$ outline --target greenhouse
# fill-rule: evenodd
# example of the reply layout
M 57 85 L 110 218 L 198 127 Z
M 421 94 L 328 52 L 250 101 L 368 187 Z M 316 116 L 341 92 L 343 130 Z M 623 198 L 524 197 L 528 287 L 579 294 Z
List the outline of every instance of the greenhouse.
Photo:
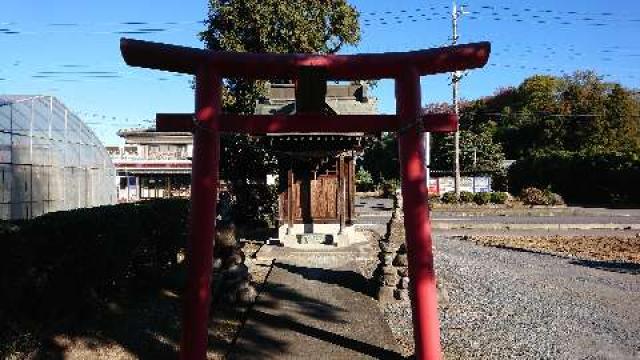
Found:
M 0 95 L 0 219 L 7 220 L 33 218 L 49 212 L 97 206 L 114 203 L 116 199 L 115 188 L 115 169 L 103 145 L 91 130 L 75 115 L 53 96 L 14 96 Z

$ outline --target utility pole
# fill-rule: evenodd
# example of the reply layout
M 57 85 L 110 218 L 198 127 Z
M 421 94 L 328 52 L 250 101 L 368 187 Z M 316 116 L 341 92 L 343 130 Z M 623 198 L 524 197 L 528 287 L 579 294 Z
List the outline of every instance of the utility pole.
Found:
M 424 150 L 424 154 L 425 160 L 424 164 L 425 168 L 426 176 L 425 175 L 426 182 L 425 186 L 429 189 L 430 177 L 430 157 L 431 159 L 430 152 L 430 132 L 424 132 L 423 134 Z
M 456 197 L 459 198 L 460 194 L 460 148 L 459 141 L 460 143 L 459 124 L 454 136 L 454 171 L 455 177 L 454 182 L 454 186 Z M 464 5 L 458 8 L 454 0 L 452 10 L 452 45 L 456 45 L 459 38 L 457 27 L 458 20 L 462 15 L 466 14 L 464 11 Z M 458 88 L 458 84 L 463 75 L 460 71 L 456 71 L 451 74 L 452 84 L 452 99 L 454 110 L 456 117 L 459 117 Z

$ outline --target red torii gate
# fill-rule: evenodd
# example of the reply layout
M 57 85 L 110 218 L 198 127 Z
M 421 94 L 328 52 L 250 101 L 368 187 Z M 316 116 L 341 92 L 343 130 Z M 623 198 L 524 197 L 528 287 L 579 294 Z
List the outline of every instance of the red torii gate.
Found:
M 190 232 L 187 251 L 188 274 L 184 301 L 181 347 L 181 358 L 191 360 L 206 358 L 211 279 L 219 163 L 219 132 L 236 132 L 256 134 L 298 132 L 362 132 L 373 133 L 397 131 L 416 126 L 416 131 L 402 131 L 399 135 L 399 153 L 404 201 L 403 205 L 408 255 L 416 359 L 440 359 L 439 324 L 437 305 L 437 293 L 433 258 L 421 131 L 457 132 L 457 117 L 449 114 L 421 114 L 420 76 L 481 67 L 485 65 L 490 53 L 490 44 L 485 42 L 401 53 L 345 55 L 267 54 L 219 52 L 121 38 L 121 52 L 127 65 L 196 75 L 195 102 L 195 120 L 180 115 L 159 117 L 157 124 L 158 131 L 194 131 Z M 320 80 L 361 80 L 390 78 L 395 80 L 397 115 L 364 115 L 324 116 L 312 113 L 299 113 L 289 116 L 223 114 L 221 110 L 223 78 L 271 79 L 294 79 L 297 83 L 307 81 L 301 74 L 310 72 L 323 74 Z

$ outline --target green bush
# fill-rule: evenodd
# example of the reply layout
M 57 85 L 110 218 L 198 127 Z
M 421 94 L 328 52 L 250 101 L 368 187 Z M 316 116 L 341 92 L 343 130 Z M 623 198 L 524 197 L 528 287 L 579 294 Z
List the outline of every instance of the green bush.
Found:
M 509 169 L 509 179 L 510 191 L 515 194 L 528 187 L 535 187 L 541 189 L 550 188 L 562 195 L 567 201 L 578 203 L 603 204 L 608 203 L 640 203 L 640 173 L 640 158 L 637 154 L 629 153 L 606 153 L 590 154 L 567 152 L 553 152 L 549 153 L 536 154 L 516 162 Z
M 543 191 L 544 196 L 547 200 L 548 205 L 553 205 L 555 206 L 560 205 L 564 205 L 565 203 L 562 197 L 558 194 L 553 192 L 548 188 Z
M 433 193 L 429 193 L 428 196 L 428 202 L 429 204 L 440 203 L 441 201 L 440 196 L 437 194 Z
M 490 193 L 490 202 L 494 204 L 505 204 L 508 198 L 508 194 L 505 192 L 494 192 Z
M 275 224 L 275 216 L 277 212 L 278 197 L 277 188 L 278 187 L 264 184 L 235 184 L 230 186 L 230 191 L 234 198 L 231 205 L 231 217 L 234 224 L 245 227 L 257 227 L 264 228 L 269 226 Z
M 3 236 L 8 236 L 18 231 L 19 227 L 7 221 L 0 220 L 0 235 Z
M 474 202 L 479 205 L 484 205 L 489 203 L 491 199 L 491 193 L 487 192 L 479 192 L 474 194 Z
M 33 319 L 45 320 L 62 311 L 75 313 L 94 300 L 102 299 L 125 288 L 151 285 L 176 265 L 178 251 L 185 246 L 188 210 L 188 200 L 156 200 L 135 204 L 125 204 L 51 213 L 32 220 L 21 222 L 18 230 L 5 237 L 0 255 L 0 291 L 3 295 L 4 308 L 8 313 L 26 314 Z
M 460 202 L 463 203 L 470 203 L 474 201 L 474 193 L 466 191 L 461 191 L 460 194 Z
M 380 188 L 383 197 L 389 197 L 393 195 L 399 187 L 399 181 L 397 180 L 385 180 L 382 184 Z
M 374 182 L 372 177 L 370 173 L 361 167 L 356 174 L 356 183 L 357 191 L 365 192 L 369 192 L 374 190 Z
M 452 192 L 447 192 L 442 195 L 442 202 L 446 204 L 453 204 L 458 203 L 458 199 L 455 193 L 456 192 L 450 191 Z

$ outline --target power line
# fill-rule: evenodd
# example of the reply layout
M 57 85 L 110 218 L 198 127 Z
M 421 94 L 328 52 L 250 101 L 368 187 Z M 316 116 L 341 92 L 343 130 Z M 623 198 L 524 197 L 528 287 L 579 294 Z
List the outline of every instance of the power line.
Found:
M 151 35 L 179 31 L 192 31 L 183 26 L 200 26 L 206 24 L 205 20 L 151 21 L 140 19 L 137 20 L 84 23 L 79 22 L 65 23 L 52 22 L 40 26 L 47 30 L 42 31 L 32 30 L 22 30 L 25 26 L 17 22 L 10 22 L 0 23 L 0 35 L 66 34 L 71 33 L 77 33 L 95 35 Z M 562 25 L 574 25 L 582 23 L 597 27 L 614 25 L 618 26 L 622 23 L 640 24 L 640 18 L 630 17 L 625 14 L 618 14 L 611 12 L 599 12 L 593 13 L 570 11 L 562 11 L 547 9 L 501 7 L 482 5 L 476 10 L 470 12 L 468 19 L 473 21 L 480 20 L 525 22 L 540 24 L 554 23 Z M 361 21 L 363 26 L 402 24 L 421 21 L 449 20 L 448 7 L 432 7 L 401 8 L 393 11 L 361 11 Z M 103 30 L 88 30 L 102 27 L 108 27 Z

